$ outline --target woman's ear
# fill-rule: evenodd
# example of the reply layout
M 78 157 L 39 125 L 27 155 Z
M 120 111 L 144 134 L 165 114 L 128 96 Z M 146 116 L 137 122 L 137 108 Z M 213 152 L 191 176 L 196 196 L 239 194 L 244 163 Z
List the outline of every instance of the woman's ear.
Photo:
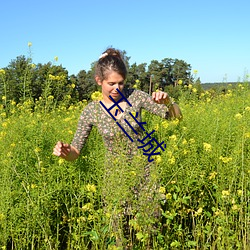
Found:
M 101 86 L 102 85 L 102 81 L 101 81 L 100 77 L 96 76 L 95 79 L 96 83 Z

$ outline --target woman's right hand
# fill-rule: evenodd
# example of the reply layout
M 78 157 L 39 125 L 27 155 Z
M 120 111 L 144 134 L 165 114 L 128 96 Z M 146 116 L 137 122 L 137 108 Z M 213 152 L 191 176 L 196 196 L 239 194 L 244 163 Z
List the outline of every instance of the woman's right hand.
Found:
M 64 158 L 68 158 L 67 157 L 71 151 L 70 144 L 67 144 L 60 141 L 58 141 L 55 146 L 53 152 L 53 154 L 57 156 L 66 159 Z
M 68 161 L 72 161 L 76 159 L 77 159 L 80 154 L 80 153 L 76 148 L 69 144 L 58 141 L 55 146 L 53 150 L 53 154 L 64 159 Z

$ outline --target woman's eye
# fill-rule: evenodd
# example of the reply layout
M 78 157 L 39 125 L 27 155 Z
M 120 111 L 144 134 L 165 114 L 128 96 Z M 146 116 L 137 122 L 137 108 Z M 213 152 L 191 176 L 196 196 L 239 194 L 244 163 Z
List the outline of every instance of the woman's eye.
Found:
M 116 85 L 116 83 L 109 83 L 110 86 L 112 86 Z M 123 85 L 124 83 L 125 82 L 122 82 L 118 83 L 118 85 Z

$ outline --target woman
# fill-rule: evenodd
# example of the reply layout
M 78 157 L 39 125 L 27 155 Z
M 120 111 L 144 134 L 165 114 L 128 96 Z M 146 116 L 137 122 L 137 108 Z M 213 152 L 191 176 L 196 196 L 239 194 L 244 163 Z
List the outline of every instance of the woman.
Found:
M 124 90 L 124 84 L 127 74 L 127 70 L 120 51 L 110 48 L 101 55 L 96 65 L 95 79 L 97 84 L 101 86 L 103 98 L 102 102 L 108 110 L 114 103 L 113 100 L 118 101 L 122 98 L 119 92 L 123 93 L 132 106 L 129 107 L 128 103 L 124 100 L 120 101 L 119 105 L 124 112 L 113 110 L 109 111 L 114 114 L 117 113 L 115 117 L 118 120 L 129 130 L 131 130 L 130 126 L 123 119 L 128 116 L 131 111 L 138 112 L 140 118 L 141 109 L 144 108 L 150 112 L 165 118 L 181 118 L 182 114 L 177 104 L 171 102 L 171 100 L 167 93 L 159 91 L 152 93 L 152 98 L 147 94 L 138 90 Z M 121 127 L 118 126 L 104 107 L 98 102 L 92 102 L 84 109 L 81 115 L 76 133 L 72 143 L 70 144 L 64 143 L 59 141 L 56 145 L 53 152 L 54 155 L 64 158 L 65 160 L 72 161 L 77 159 L 84 144 L 90 132 L 93 125 L 97 126 L 100 133 L 103 136 L 106 147 L 112 152 L 112 148 L 114 133 L 121 132 Z M 136 125 L 136 129 L 141 130 L 140 126 Z
M 144 212 L 147 218 L 153 214 L 156 207 L 147 206 L 147 201 L 151 202 L 156 200 L 153 197 L 157 185 L 150 184 L 150 175 L 149 170 L 151 163 L 144 164 L 141 170 L 141 176 L 136 176 L 137 180 L 133 182 L 125 191 L 124 187 L 129 175 L 126 171 L 133 163 L 133 157 L 143 152 L 144 156 L 149 162 L 153 162 L 153 156 L 159 154 L 161 149 L 165 151 L 160 142 L 154 141 L 158 146 L 158 152 L 155 151 L 150 153 L 147 147 L 154 144 L 152 140 L 150 145 L 146 142 L 153 139 L 153 132 L 146 131 L 144 127 L 145 123 L 141 122 L 141 110 L 144 109 L 154 114 L 166 119 L 175 118 L 181 118 L 182 114 L 177 104 L 172 102 L 167 93 L 159 91 L 152 94 L 152 97 L 143 91 L 132 89 L 124 89 L 127 71 L 121 52 L 113 48 L 108 48 L 100 57 L 96 64 L 95 73 L 95 80 L 102 90 L 102 100 L 90 102 L 83 110 L 79 120 L 78 127 L 73 140 L 71 144 L 65 143 L 59 141 L 54 148 L 53 154 L 66 160 L 71 161 L 77 159 L 91 131 L 92 126 L 96 126 L 99 132 L 102 136 L 107 150 L 104 178 L 104 183 L 108 183 L 102 186 L 103 192 L 103 198 L 106 208 L 112 203 L 110 211 L 115 211 L 113 199 L 118 197 L 120 206 L 126 209 L 123 213 L 131 215 L 137 212 L 144 206 Z M 112 226 L 114 231 L 119 231 L 118 221 L 121 217 L 119 211 L 113 218 Z M 125 161 L 116 169 L 114 159 L 120 159 L 121 155 L 125 156 Z M 117 187 L 111 187 L 111 178 L 115 178 Z M 142 196 L 142 201 L 136 204 L 136 208 L 132 208 L 138 198 Z M 129 189 L 133 196 L 127 194 Z M 143 164 L 136 164 L 140 167 Z M 117 191 L 117 196 L 113 193 Z

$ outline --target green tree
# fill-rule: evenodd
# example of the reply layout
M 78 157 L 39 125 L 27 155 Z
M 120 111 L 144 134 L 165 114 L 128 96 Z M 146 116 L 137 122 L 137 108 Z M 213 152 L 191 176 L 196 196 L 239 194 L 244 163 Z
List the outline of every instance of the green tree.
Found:
M 180 79 L 182 81 L 184 85 L 188 85 L 188 84 L 193 82 L 193 79 L 191 75 L 191 65 L 186 63 L 185 61 L 177 59 L 175 59 L 173 64 L 172 66 L 172 70 L 171 75 L 172 73 L 172 80 L 174 86 L 175 84 L 175 87 Z
M 86 100 L 90 100 L 91 95 L 93 92 L 98 90 L 98 86 L 94 79 L 94 65 L 92 65 L 92 69 L 87 72 L 84 70 L 82 70 L 78 73 L 77 78 L 77 87 L 76 87 L 78 92 L 79 98 L 80 101 L 84 99 Z
M 138 88 L 147 92 L 148 92 L 149 86 L 149 78 L 146 70 L 146 66 L 147 64 L 145 63 L 137 65 L 136 63 L 135 63 L 131 65 L 128 71 L 127 86 L 129 87 L 133 87 L 136 82 L 139 81 L 139 82 L 140 83 L 136 84 Z
M 7 96 L 8 100 L 14 100 L 18 102 L 32 96 L 32 86 L 31 88 L 32 83 L 31 82 L 33 70 L 32 69 L 31 59 L 29 57 L 27 60 L 25 56 L 19 56 L 14 60 L 12 60 L 6 69 L 6 86 Z
M 49 62 L 45 64 L 41 64 L 39 63 L 36 67 L 36 69 L 33 75 L 32 86 L 33 97 L 34 99 L 38 99 L 40 97 L 44 97 L 45 99 L 50 95 L 52 95 L 56 101 L 60 101 L 63 100 L 64 96 L 70 93 L 70 82 L 68 78 L 68 71 L 60 65 L 60 66 L 53 65 L 51 64 L 53 63 Z

